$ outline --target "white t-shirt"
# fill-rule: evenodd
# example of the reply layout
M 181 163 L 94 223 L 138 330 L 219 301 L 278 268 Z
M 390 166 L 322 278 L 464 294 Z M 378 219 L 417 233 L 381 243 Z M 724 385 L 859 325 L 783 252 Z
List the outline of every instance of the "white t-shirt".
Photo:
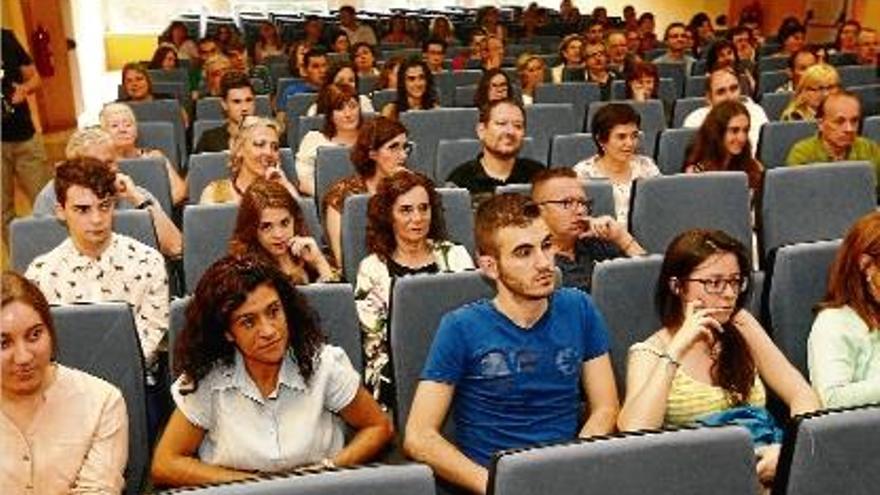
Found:
M 743 102 L 750 116 L 750 124 L 749 137 L 752 147 L 752 152 L 754 156 L 757 152 L 761 127 L 769 121 L 763 108 L 753 102 L 750 98 L 746 98 Z M 699 128 L 703 123 L 711 108 L 710 106 L 705 106 L 697 109 L 688 114 L 683 123 L 683 127 L 688 128 Z

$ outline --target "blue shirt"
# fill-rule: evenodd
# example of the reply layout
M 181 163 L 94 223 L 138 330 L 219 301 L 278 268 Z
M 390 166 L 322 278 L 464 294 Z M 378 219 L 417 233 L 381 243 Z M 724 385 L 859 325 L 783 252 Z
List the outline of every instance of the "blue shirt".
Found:
M 283 93 L 281 94 L 276 103 L 276 108 L 281 112 L 286 111 L 287 100 L 295 94 L 304 93 L 316 93 L 317 89 L 304 81 L 295 81 L 286 87 Z
M 485 299 L 462 307 L 443 317 L 428 356 L 421 379 L 451 384 L 456 387 L 453 409 L 457 444 L 464 454 L 485 467 L 494 452 L 504 449 L 574 439 L 579 427 L 581 363 L 608 353 L 609 345 L 606 323 L 588 296 L 579 290 L 562 288 L 552 294 L 546 313 L 529 329 L 521 328 L 496 309 L 491 300 Z

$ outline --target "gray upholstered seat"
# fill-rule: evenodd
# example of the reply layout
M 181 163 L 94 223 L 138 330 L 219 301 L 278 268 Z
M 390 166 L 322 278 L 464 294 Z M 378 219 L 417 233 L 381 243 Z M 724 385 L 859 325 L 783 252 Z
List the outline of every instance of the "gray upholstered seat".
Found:
M 571 134 L 553 136 L 550 157 L 550 167 L 572 167 L 580 161 L 590 157 L 597 153 L 597 147 L 590 133 L 575 133 Z
M 400 122 L 407 128 L 409 139 L 415 142 L 417 146 L 410 155 L 407 161 L 409 167 L 431 177 L 435 167 L 437 145 L 440 139 L 476 138 L 476 127 L 478 120 L 478 112 L 476 108 L 440 108 L 430 110 L 410 111 L 400 114 Z
M 690 128 L 674 128 L 664 130 L 660 135 L 658 145 L 658 149 L 656 163 L 661 172 L 666 175 L 670 175 L 682 172 L 687 158 L 687 152 L 690 145 L 694 142 L 698 129 Z
M 180 170 L 182 165 L 179 161 L 179 150 L 177 146 L 176 137 L 173 124 L 166 122 L 144 122 L 138 124 L 138 133 L 137 146 L 143 148 L 160 150 L 169 159 L 176 169 Z
M 770 169 L 784 166 L 788 155 L 792 147 L 799 141 L 815 134 L 817 129 L 815 121 L 789 121 L 785 122 L 779 121 L 775 122 L 771 121 L 762 125 L 760 139 L 756 155 L 758 159 L 766 169 Z
M 229 153 L 225 151 L 220 152 L 208 152 L 193 155 L 190 160 L 189 172 L 187 177 L 188 195 L 188 202 L 192 204 L 198 203 L 203 191 L 212 181 L 229 177 L 228 163 L 229 159 Z
M 172 202 L 169 178 L 164 158 L 131 158 L 118 160 L 119 170 L 130 177 L 134 183 L 150 192 L 156 199 L 163 210 L 170 216 L 172 212 Z
M 578 116 L 574 111 L 572 103 L 537 103 L 525 107 L 526 113 L 526 135 L 534 139 L 535 154 L 539 157 L 538 162 L 546 164 L 549 153 L 551 142 L 554 136 L 578 132 L 582 116 Z

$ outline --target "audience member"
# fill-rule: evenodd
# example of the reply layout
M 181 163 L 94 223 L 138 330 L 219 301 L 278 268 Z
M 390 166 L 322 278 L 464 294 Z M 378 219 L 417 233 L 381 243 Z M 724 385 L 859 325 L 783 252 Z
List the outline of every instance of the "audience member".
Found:
M 629 63 L 632 63 L 633 59 L 628 53 L 626 35 L 620 31 L 611 31 L 608 35 L 605 41 L 606 51 L 608 58 L 608 69 L 619 74 L 623 74 Z
M 264 65 L 252 65 L 249 60 L 247 48 L 245 44 L 241 42 L 235 41 L 226 44 L 223 53 L 229 59 L 231 71 L 241 72 L 245 74 L 249 77 L 256 94 L 274 94 L 274 85 L 272 77 L 268 67 Z
M 482 63 L 482 58 L 483 46 L 486 40 L 487 34 L 483 29 L 477 27 L 471 31 L 469 39 L 469 47 L 467 51 L 461 52 L 452 60 L 452 70 L 457 71 L 468 69 L 477 69 L 481 67 Z
M 626 74 L 626 98 L 635 101 L 647 101 L 653 99 L 658 99 L 659 81 L 659 75 L 657 67 L 653 63 L 647 62 L 637 62 L 631 65 L 630 69 Z
M 438 15 L 431 20 L 430 27 L 430 33 L 429 38 L 435 38 L 443 40 L 448 45 L 452 45 L 459 44 L 459 42 L 456 38 L 454 32 L 454 27 L 447 17 L 442 15 Z
M 557 84 L 565 81 L 580 80 L 585 80 L 586 76 L 583 54 L 584 43 L 582 38 L 576 34 L 570 34 L 563 38 L 559 47 L 559 54 L 561 63 L 550 70 L 552 82 Z M 582 71 L 584 76 L 579 76 Z
M 287 86 L 284 92 L 280 95 L 276 104 L 276 112 L 282 114 L 286 113 L 287 103 L 288 99 L 294 95 L 302 93 L 316 93 L 323 85 L 326 78 L 328 67 L 328 60 L 327 53 L 323 50 L 319 48 L 313 48 L 306 52 L 304 56 L 305 78 L 301 81 L 295 82 Z
M 212 97 L 222 96 L 222 86 L 221 82 L 223 78 L 227 73 L 232 71 L 232 64 L 226 56 L 221 54 L 213 55 L 204 61 L 204 75 L 203 86 L 199 92 L 199 97 Z
M 392 44 L 403 45 L 407 47 L 411 47 L 416 46 L 415 41 L 411 35 L 407 31 L 407 22 L 402 14 L 394 14 L 389 21 L 389 30 L 382 38 L 382 44 Z
M 530 198 L 514 194 L 503 194 L 486 201 L 476 213 L 476 237 L 481 271 L 496 283 L 497 296 L 471 303 L 447 314 L 440 323 L 418 384 L 406 427 L 404 449 L 411 457 L 432 467 L 437 476 L 476 493 L 486 492 L 491 455 L 500 450 L 606 434 L 614 431 L 619 402 L 608 352 L 609 342 L 605 320 L 587 296 L 574 288 L 554 289 L 553 249 L 549 230 Z M 440 427 L 452 408 L 457 442 L 442 437 Z M 588 404 L 586 421 L 580 426 L 581 399 L 585 396 Z M 529 355 L 527 367 L 520 359 Z
M 610 93 L 612 84 L 615 79 L 621 79 L 620 75 L 609 68 L 608 62 L 607 51 L 604 44 L 600 42 L 596 44 L 587 44 L 584 48 L 584 55 L 587 79 L 588 82 L 596 83 L 599 87 L 601 94 L 602 100 L 609 100 L 611 96 Z
M 814 121 L 817 111 L 824 98 L 840 89 L 840 78 L 835 68 L 827 64 L 821 63 L 812 66 L 803 73 L 790 102 L 782 112 L 780 120 L 785 121 Z
M 373 30 L 369 25 L 358 22 L 355 8 L 348 5 L 345 5 L 339 8 L 338 17 L 340 28 L 345 32 L 352 43 L 362 42 L 361 41 L 374 45 L 378 44 L 376 36 Z
M 505 43 L 504 38 L 494 35 L 488 35 L 485 40 L 481 45 L 481 63 L 480 68 L 484 71 L 494 68 L 501 68 L 505 57 Z
M 858 39 L 861 29 L 861 25 L 857 20 L 851 19 L 845 21 L 838 29 L 834 44 L 834 48 L 838 54 L 851 54 L 856 55 L 858 52 Z
M 711 72 L 725 68 L 729 68 L 733 70 L 735 74 L 743 84 L 741 91 L 747 95 L 753 95 L 756 88 L 756 82 L 754 77 L 751 72 L 742 65 L 735 47 L 733 43 L 725 39 L 719 39 L 711 44 L 706 51 L 706 64 L 707 72 Z
M 680 22 L 673 22 L 666 28 L 664 40 L 667 45 L 667 52 L 663 55 L 654 59 L 653 63 L 683 63 L 685 66 L 685 75 L 690 75 L 695 58 L 686 53 L 686 28 L 684 24 Z
M 257 64 L 263 64 L 267 63 L 269 57 L 277 57 L 285 54 L 285 45 L 280 36 L 277 26 L 269 21 L 262 21 L 259 26 L 258 34 L 258 38 L 254 46 L 254 59 Z
M 625 256 L 644 255 L 645 251 L 624 226 L 609 216 L 591 217 L 592 200 L 588 198 L 583 185 L 571 168 L 554 168 L 537 172 L 532 181 L 532 201 L 540 207 L 541 217 L 549 228 L 555 251 L 554 260 L 562 275 L 562 286 L 574 287 L 590 293 L 593 269 L 598 262 Z
M 304 467 L 330 468 L 364 463 L 373 459 L 393 436 L 392 423 L 360 384 L 360 378 L 342 349 L 324 343 L 325 338 L 307 301 L 278 269 L 255 258 L 230 256 L 213 264 L 201 279 L 187 311 L 187 322 L 176 342 L 175 367 L 180 375 L 171 388 L 176 408 L 155 449 L 151 472 L 156 485 L 177 486 L 224 482 L 253 478 L 259 473 L 283 472 Z M 354 429 L 354 435 L 346 446 L 343 423 Z
M 2 399 L 0 405 L 0 440 L 4 454 L 0 457 L 0 483 L 5 493 L 63 494 L 75 490 L 89 490 L 95 493 L 120 493 L 124 485 L 123 473 L 128 457 L 128 420 L 125 401 L 117 388 L 101 379 L 58 363 L 56 333 L 48 302 L 38 288 L 22 276 L 10 271 L 2 274 L 2 308 L 0 312 L 2 355 Z
M 494 193 L 496 187 L 507 184 L 529 183 L 536 172 L 546 168 L 543 164 L 529 158 L 517 157 L 522 148 L 526 130 L 526 116 L 524 108 L 515 100 L 506 99 L 493 102 L 481 108 L 476 133 L 481 143 L 481 151 L 475 158 L 460 165 L 449 175 L 447 181 L 469 190 L 476 206 Z
M 381 110 L 381 114 L 389 119 L 398 120 L 400 114 L 406 111 L 431 109 L 439 106 L 435 89 L 433 75 L 425 62 L 417 59 L 409 59 L 401 64 L 397 73 L 397 95 L 396 100 L 388 103 Z
M 389 345 L 390 311 L 392 285 L 397 278 L 410 275 L 444 272 L 456 272 L 474 268 L 473 260 L 465 248 L 448 240 L 445 227 L 442 199 L 430 179 L 416 172 L 401 170 L 382 180 L 369 202 L 366 241 L 369 255 L 359 263 L 355 292 L 355 301 L 362 331 L 365 362 L 365 384 L 377 401 L 388 409 L 397 410 L 391 370 Z
M 806 30 L 805 26 L 798 21 L 796 17 L 788 17 L 783 20 L 778 32 L 777 38 L 782 44 L 780 52 L 776 55 L 789 57 L 795 54 L 805 46 Z
M 347 55 L 351 47 L 351 41 L 346 31 L 341 29 L 336 31 L 331 36 L 330 41 L 330 49 L 332 53 L 340 55 L 346 54 Z
M 246 74 L 239 72 L 231 72 L 223 76 L 221 83 L 220 103 L 225 115 L 226 122 L 220 126 L 204 131 L 196 145 L 194 153 L 225 151 L 230 148 L 230 139 L 237 134 L 243 120 L 248 116 L 255 114 L 255 93 L 249 79 Z
M 782 432 L 764 406 L 766 399 L 764 380 L 788 408 L 792 416 L 813 411 L 821 406 L 806 381 L 775 345 L 762 325 L 744 308 L 749 287 L 751 266 L 746 249 L 740 242 L 723 232 L 715 230 L 689 230 L 677 236 L 667 249 L 656 287 L 656 303 L 663 327 L 646 340 L 631 346 L 627 365 L 626 398 L 618 419 L 619 429 L 628 431 L 694 424 L 723 424 L 739 417 L 748 418 L 758 426 L 753 427 L 758 479 L 768 489 L 772 484 L 778 461 Z
M 507 99 L 516 99 L 513 93 L 513 88 L 510 79 L 506 72 L 500 69 L 490 69 L 484 72 L 477 85 L 476 91 L 474 95 L 474 106 L 480 108 L 492 102 Z
M 398 73 L 401 66 L 405 63 L 405 58 L 401 56 L 392 56 L 385 60 L 380 71 L 378 80 L 374 91 L 378 91 L 388 89 L 392 89 L 397 90 Z
M 179 67 L 178 53 L 172 46 L 166 45 L 160 45 L 154 52 L 153 56 L 148 66 L 149 69 L 154 70 L 172 70 Z
M 342 258 L 341 243 L 341 221 L 342 209 L 346 198 L 354 194 L 375 193 L 380 181 L 406 166 L 406 161 L 412 148 L 412 143 L 408 141 L 406 128 L 397 121 L 382 117 L 377 117 L 368 121 L 362 126 L 355 144 L 351 152 L 351 160 L 357 173 L 342 179 L 332 185 L 324 196 L 321 206 L 327 238 L 338 266 Z
M 861 65 L 875 66 L 880 65 L 880 60 L 878 60 L 878 47 L 880 47 L 880 39 L 878 39 L 878 34 L 876 30 L 871 28 L 864 28 L 859 32 L 858 43 L 858 60 Z
M 591 125 L 591 133 L 598 150 L 597 154 L 579 162 L 574 166 L 574 170 L 582 181 L 597 179 L 607 179 L 614 188 L 615 220 L 626 227 L 628 223 L 629 209 L 633 182 L 638 179 L 656 176 L 661 173 L 651 158 L 637 153 L 639 141 L 640 114 L 627 104 L 621 103 L 609 103 L 598 110 L 594 116 Z
M 324 87 L 318 95 L 317 112 L 325 116 L 323 125 L 321 129 L 307 132 L 300 143 L 296 156 L 295 164 L 299 191 L 306 196 L 313 196 L 315 192 L 315 176 L 317 153 L 319 148 L 329 146 L 353 146 L 357 140 L 359 130 L 364 123 L 362 107 L 358 104 L 357 95 L 351 86 L 344 84 L 331 84 Z
M 425 62 L 432 73 L 436 75 L 445 71 L 444 63 L 447 49 L 447 42 L 441 38 L 428 38 L 422 45 L 422 57 Z
M 777 88 L 775 92 L 794 92 L 798 86 L 801 77 L 807 69 L 819 63 L 819 59 L 812 49 L 805 48 L 798 51 L 789 57 L 786 71 L 789 77 L 789 81 Z
M 814 321 L 808 342 L 807 353 L 811 382 L 826 408 L 852 407 L 880 402 L 880 388 L 876 385 L 880 377 L 880 340 L 875 336 L 880 323 L 880 267 L 877 260 L 880 255 L 880 213 L 874 212 L 861 218 L 852 226 L 839 249 L 829 272 L 827 292 Z
M 349 86 L 353 91 L 357 97 L 361 112 L 370 114 L 375 112 L 372 102 L 369 96 L 362 94 L 358 95 L 358 88 L 360 84 L 360 78 L 353 63 L 346 61 L 340 61 L 332 66 L 326 74 L 325 81 L 320 90 L 318 98 L 320 98 L 321 91 L 329 85 L 340 84 Z M 306 116 L 313 116 L 323 113 L 318 110 L 317 100 L 306 109 Z
M 189 36 L 189 30 L 183 22 L 179 21 L 173 21 L 162 35 L 160 36 L 161 44 L 169 44 L 175 51 L 179 59 L 199 59 L 199 49 Z
M 545 75 L 546 67 L 544 59 L 539 56 L 529 52 L 525 52 L 517 58 L 516 68 L 518 73 L 522 100 L 524 105 L 530 105 L 534 103 L 536 90 L 537 86 L 543 84 Z
M 333 269 L 314 238 L 310 234 L 303 213 L 298 204 L 283 185 L 278 182 L 258 177 L 247 189 L 242 197 L 229 249 L 230 254 L 239 256 L 250 255 L 257 257 L 268 263 L 273 264 L 295 285 L 304 285 L 314 282 L 329 282 L 338 280 L 338 273 Z
M 379 70 L 375 64 L 377 55 L 374 46 L 364 42 L 360 42 L 353 45 L 351 49 L 350 57 L 353 62 L 358 77 L 379 77 Z

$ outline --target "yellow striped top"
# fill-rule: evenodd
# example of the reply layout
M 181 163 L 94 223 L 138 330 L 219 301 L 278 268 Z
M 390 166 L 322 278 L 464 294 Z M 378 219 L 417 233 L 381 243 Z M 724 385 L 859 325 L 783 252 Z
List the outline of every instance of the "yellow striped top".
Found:
M 725 390 L 721 387 L 702 382 L 689 375 L 679 366 L 677 368 L 670 387 L 664 421 L 664 426 L 680 426 L 694 423 L 697 419 L 706 415 L 724 410 L 734 406 Z M 760 378 L 756 372 L 755 381 L 747 401 L 748 405 L 763 407 L 766 401 L 766 394 L 764 386 Z M 644 351 L 659 355 L 664 353 L 646 342 L 642 342 L 633 345 L 629 351 Z

